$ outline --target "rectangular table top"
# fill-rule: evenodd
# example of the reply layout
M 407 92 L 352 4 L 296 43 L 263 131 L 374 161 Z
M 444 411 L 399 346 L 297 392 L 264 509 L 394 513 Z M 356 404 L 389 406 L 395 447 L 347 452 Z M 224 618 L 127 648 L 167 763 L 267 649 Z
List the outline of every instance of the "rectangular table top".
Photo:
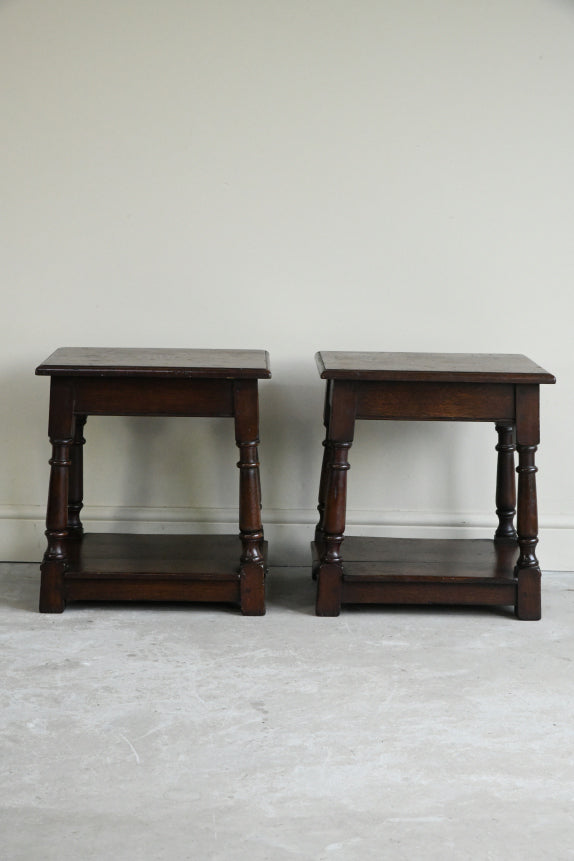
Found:
M 556 383 L 555 377 L 525 356 L 518 354 L 429 353 L 387 352 L 324 351 L 316 353 L 316 361 L 322 379 L 439 382 L 552 383 Z
M 263 350 L 172 349 L 140 348 L 73 348 L 65 347 L 57 350 L 36 368 L 36 374 L 55 376 L 121 376 L 212 378 L 271 378 L 268 352 Z

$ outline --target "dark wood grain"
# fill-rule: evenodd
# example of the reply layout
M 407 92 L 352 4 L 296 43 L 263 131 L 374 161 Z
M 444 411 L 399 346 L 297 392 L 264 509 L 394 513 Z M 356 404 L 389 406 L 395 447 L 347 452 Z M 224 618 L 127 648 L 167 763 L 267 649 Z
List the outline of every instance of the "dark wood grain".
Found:
M 362 381 L 355 383 L 357 399 L 357 419 L 439 420 L 476 421 L 512 420 L 515 412 L 515 386 L 508 384 L 476 383 L 471 386 L 467 383 L 437 382 Z
M 535 453 L 539 440 L 539 384 L 556 382 L 553 376 L 523 355 L 327 352 L 316 354 L 320 375 L 327 380 L 325 415 L 326 434 L 319 492 L 319 521 L 315 532 L 313 574 L 317 581 L 316 614 L 336 617 L 343 603 L 424 603 L 513 604 L 518 619 L 540 619 L 540 569 L 536 553 L 538 538 Z M 391 541 L 345 538 L 347 454 L 353 439 L 355 420 L 493 421 L 499 436 L 496 490 L 497 529 L 494 542 L 420 541 Z M 518 450 L 518 499 L 514 474 L 514 434 Z M 512 524 L 517 506 L 517 532 Z
M 516 569 L 519 585 L 518 599 L 516 607 L 516 614 L 518 618 L 526 620 L 537 620 L 541 618 L 541 572 L 536 550 L 538 543 L 538 518 L 535 457 L 540 437 L 539 402 L 539 388 L 533 385 L 517 386 L 516 407 L 516 437 L 518 456 L 518 467 L 517 533 L 520 553 Z
M 517 535 L 514 525 L 514 518 L 516 511 L 516 493 L 514 427 L 513 423 L 497 423 L 496 428 L 498 439 L 496 450 L 498 454 L 497 463 L 496 496 L 496 513 L 499 523 L 494 536 L 498 540 L 511 540 L 516 541 Z
M 88 534 L 69 548 L 68 566 L 63 579 L 63 593 L 66 601 L 92 600 L 105 601 L 176 601 L 241 603 L 242 575 L 238 562 L 241 551 L 241 541 L 238 535 L 170 535 Z M 266 559 L 267 547 L 262 544 L 262 557 Z
M 63 573 L 65 569 L 68 541 L 68 508 L 71 454 L 74 443 L 76 431 L 73 409 L 73 388 L 66 379 L 51 380 L 48 432 L 52 448 L 52 456 L 50 460 L 50 474 L 46 520 L 47 547 L 41 565 L 40 612 L 58 613 L 63 611 L 65 604 L 63 592 Z
M 315 531 L 315 542 L 322 542 L 323 538 L 323 533 L 325 502 L 327 494 L 327 489 L 329 465 L 331 461 L 332 457 L 331 445 L 328 437 L 328 433 L 330 409 L 330 393 L 332 384 L 328 382 L 325 388 L 325 394 L 323 412 L 323 422 L 326 434 L 323 444 L 323 452 L 319 488 L 317 509 L 319 514 L 319 519 Z
M 492 540 L 464 540 L 364 538 L 348 537 L 345 541 L 340 603 L 415 603 L 419 604 L 438 603 L 515 605 L 518 586 L 514 571 L 519 552 L 516 544 L 496 542 Z M 313 551 L 316 566 L 320 555 L 320 549 L 314 544 Z
M 108 377 L 87 377 L 69 377 L 75 396 L 75 410 L 91 415 L 160 416 L 232 417 L 234 413 L 233 398 L 233 381 L 224 379 L 169 378 L 113 377 L 113 385 Z
M 260 351 L 90 349 L 62 348 L 38 368 L 36 373 L 51 376 L 49 435 L 52 445 L 51 469 L 46 522 L 47 547 L 41 567 L 40 612 L 62 613 L 68 600 L 134 600 L 229 601 L 238 603 L 245 615 L 265 614 L 265 567 L 258 452 L 258 379 L 270 376 L 268 354 Z M 205 543 L 200 536 L 184 540 L 178 536 L 162 536 L 147 542 L 146 535 L 120 539 L 116 536 L 84 537 L 80 514 L 83 504 L 83 428 L 87 415 L 168 416 L 217 416 L 234 418 L 236 442 L 240 449 L 239 534 L 231 543 L 217 538 Z M 225 548 L 225 565 L 220 560 L 220 549 Z
M 68 348 L 58 349 L 36 368 L 36 374 L 55 376 L 126 376 L 171 377 L 178 376 L 208 378 L 270 378 L 269 354 L 262 350 L 167 349 L 105 348 Z
M 430 382 L 443 382 L 548 383 L 555 383 L 555 377 L 523 355 L 515 354 L 429 353 L 343 352 L 321 351 L 315 355 L 320 375 L 324 379 L 396 380 Z
M 367 580 L 376 575 L 375 565 L 384 566 L 385 575 L 393 576 L 398 573 L 401 577 L 408 576 L 418 581 L 433 577 L 438 573 L 445 577 L 464 578 L 499 578 L 513 580 L 515 566 L 519 552 L 516 542 L 501 543 L 488 539 L 425 539 L 346 536 L 344 544 L 344 560 L 345 577 L 360 576 Z
M 83 447 L 85 443 L 83 432 L 87 417 L 79 413 L 75 418 L 75 426 L 74 441 L 70 449 L 70 457 L 71 461 L 69 477 L 68 498 L 68 516 L 67 531 L 69 537 L 82 538 L 83 528 L 80 517 L 83 506 Z
M 242 572 L 241 587 L 241 604 L 243 612 L 253 615 L 261 615 L 265 609 L 264 580 L 262 574 L 264 570 L 264 561 L 262 553 L 264 533 L 261 518 L 261 490 L 258 449 L 259 441 L 259 422 L 257 381 L 240 379 L 234 382 L 235 437 L 240 456 L 237 465 L 240 471 L 239 502 L 240 519 L 239 524 L 242 548 L 241 559 Z
M 237 579 L 241 546 L 239 535 L 182 535 L 107 533 L 87 533 L 81 542 L 76 542 L 69 552 L 67 577 L 80 578 L 98 576 L 121 579 L 129 573 L 144 576 L 174 578 L 193 575 L 200 578 L 216 575 L 224 579 Z

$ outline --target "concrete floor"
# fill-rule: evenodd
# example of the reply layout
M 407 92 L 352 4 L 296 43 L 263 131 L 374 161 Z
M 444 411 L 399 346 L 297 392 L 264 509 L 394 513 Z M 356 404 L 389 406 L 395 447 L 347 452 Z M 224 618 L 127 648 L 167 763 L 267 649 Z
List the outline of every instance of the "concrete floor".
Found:
M 519 622 L 504 610 L 348 608 L 338 619 L 318 619 L 312 614 L 313 586 L 306 569 L 274 569 L 269 576 L 268 612 L 265 618 L 243 618 L 234 610 L 213 607 L 71 605 L 61 617 L 37 614 L 38 566 L 0 565 L 1 679 L 0 856 L 3 860 L 184 859 L 219 861 L 306 859 L 314 861 L 362 861 L 386 859 L 574 859 L 574 574 L 545 575 L 542 622 Z

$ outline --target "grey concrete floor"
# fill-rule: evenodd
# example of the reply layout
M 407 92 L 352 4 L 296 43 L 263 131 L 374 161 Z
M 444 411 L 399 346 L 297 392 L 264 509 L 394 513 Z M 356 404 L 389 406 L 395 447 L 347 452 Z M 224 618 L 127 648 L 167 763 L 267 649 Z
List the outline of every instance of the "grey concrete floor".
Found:
M 0 857 L 6 859 L 185 859 L 217 861 L 412 859 L 574 859 L 574 574 L 545 574 L 542 622 L 519 622 L 503 609 L 358 608 L 345 610 L 337 620 L 313 616 L 313 586 L 306 569 L 274 569 L 269 575 L 267 616 L 249 619 L 222 607 L 71 605 L 61 617 L 37 614 L 38 566 L 6 563 L 0 567 L 1 678 Z

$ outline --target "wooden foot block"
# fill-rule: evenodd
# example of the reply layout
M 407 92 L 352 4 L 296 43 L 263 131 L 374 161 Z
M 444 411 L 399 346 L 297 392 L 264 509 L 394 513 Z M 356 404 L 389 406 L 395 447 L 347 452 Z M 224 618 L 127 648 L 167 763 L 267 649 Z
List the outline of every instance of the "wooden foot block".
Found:
M 64 573 L 62 563 L 50 561 L 44 562 L 41 566 L 41 582 L 39 606 L 40 613 L 61 613 L 64 611 L 66 604 L 64 597 L 64 586 L 63 579 Z
M 240 573 L 240 602 L 242 615 L 257 616 L 265 615 L 266 610 L 265 603 L 265 570 L 264 565 L 249 563 L 242 566 Z
M 340 615 L 342 592 L 343 572 L 341 567 L 336 565 L 331 564 L 319 566 L 317 577 L 316 616 L 336 616 Z
M 517 591 L 515 609 L 515 614 L 518 619 L 530 621 L 537 621 L 541 619 L 541 573 L 539 569 L 534 568 L 517 570 Z

